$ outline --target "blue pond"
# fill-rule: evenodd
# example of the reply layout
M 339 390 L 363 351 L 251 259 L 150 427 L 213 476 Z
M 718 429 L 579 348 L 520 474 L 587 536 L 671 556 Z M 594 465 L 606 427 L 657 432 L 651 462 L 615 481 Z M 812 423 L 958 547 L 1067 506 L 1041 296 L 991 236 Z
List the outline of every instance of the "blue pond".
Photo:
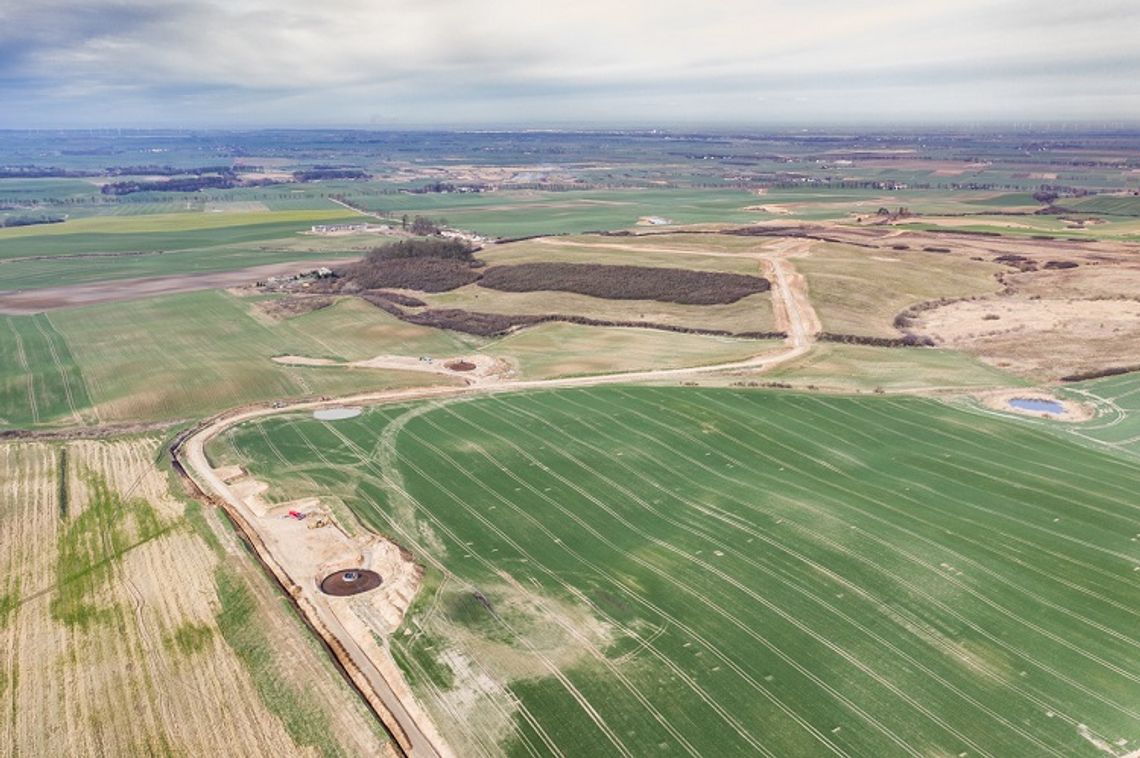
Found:
M 1015 398 L 1008 401 L 1009 405 L 1014 408 L 1026 411 L 1048 413 L 1058 415 L 1064 414 L 1065 410 L 1062 404 L 1056 401 L 1030 398 Z

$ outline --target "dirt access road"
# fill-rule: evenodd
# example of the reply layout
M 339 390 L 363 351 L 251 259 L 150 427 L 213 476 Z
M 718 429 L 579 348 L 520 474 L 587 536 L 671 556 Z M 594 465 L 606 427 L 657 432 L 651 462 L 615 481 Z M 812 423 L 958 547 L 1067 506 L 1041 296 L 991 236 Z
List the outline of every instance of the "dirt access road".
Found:
M 341 663 L 379 711 L 387 710 L 386 721 L 405 755 L 417 758 L 453 755 L 419 703 L 415 701 L 406 682 L 391 680 L 399 675 L 394 660 L 374 661 L 340 620 L 318 590 L 313 577 L 291 575 L 289 550 L 271 550 L 256 531 L 256 515 L 210 464 L 204 451 L 209 441 L 237 424 L 276 414 L 349 405 L 365 405 L 486 393 L 588 386 L 647 381 L 680 380 L 703 374 L 729 370 L 763 371 L 808 353 L 820 326 L 807 292 L 804 280 L 793 268 L 788 258 L 808 254 L 812 241 L 788 238 L 754 255 L 771 275 L 773 303 L 779 322 L 788 335 L 783 349 L 741 361 L 697 367 L 652 370 L 560 379 L 515 381 L 505 377 L 503 381 L 456 387 L 437 387 L 363 394 L 331 400 L 299 403 L 280 408 L 265 406 L 232 410 L 201 424 L 172 449 L 175 459 L 199 488 L 228 512 L 250 540 L 260 559 L 291 591 L 300 609 L 337 654 Z

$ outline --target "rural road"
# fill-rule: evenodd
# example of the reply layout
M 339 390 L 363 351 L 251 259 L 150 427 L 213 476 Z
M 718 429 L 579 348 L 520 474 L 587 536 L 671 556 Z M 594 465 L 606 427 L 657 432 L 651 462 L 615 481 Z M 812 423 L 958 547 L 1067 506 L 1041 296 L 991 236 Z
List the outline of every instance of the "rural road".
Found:
M 226 412 L 205 423 L 171 451 L 200 489 L 218 498 L 239 522 L 255 533 L 256 519 L 246 504 L 212 468 L 204 451 L 209 441 L 237 424 L 276 414 L 352 404 L 363 405 L 462 395 L 605 385 L 606 384 L 677 379 L 728 370 L 766 370 L 808 353 L 820 326 L 801 277 L 792 267 L 787 258 L 806 253 L 812 242 L 803 240 L 786 240 L 755 256 L 767 264 L 772 278 L 772 299 L 778 322 L 788 334 L 784 350 L 758 355 L 742 361 L 676 369 L 660 369 L 579 377 L 472 384 L 464 387 L 433 387 L 362 394 L 330 400 L 296 403 L 282 407 L 252 407 Z M 417 703 L 405 703 L 377 665 L 344 628 L 309 577 L 290 577 L 257 534 L 252 543 L 263 561 L 296 588 L 299 604 L 316 626 L 332 636 L 397 723 L 404 737 L 402 748 L 410 758 L 432 758 L 454 754 L 435 736 L 435 728 L 420 723 L 423 711 Z

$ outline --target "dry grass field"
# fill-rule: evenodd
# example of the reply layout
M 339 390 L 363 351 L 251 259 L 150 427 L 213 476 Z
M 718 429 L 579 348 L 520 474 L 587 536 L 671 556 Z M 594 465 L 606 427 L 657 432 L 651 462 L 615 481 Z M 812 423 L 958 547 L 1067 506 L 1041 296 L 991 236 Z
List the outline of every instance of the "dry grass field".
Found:
M 1053 381 L 1065 375 L 1140 364 L 1140 261 L 1133 250 L 1115 249 L 1109 254 L 1095 249 L 1062 254 L 1055 251 L 1025 251 L 1023 265 L 1036 270 L 1018 271 L 1008 268 L 1004 277 L 1007 294 L 943 306 L 923 314 L 918 327 L 941 345 L 972 353 L 998 368 L 1032 378 Z M 1046 268 L 1051 261 L 1063 261 L 1072 268 Z
M 974 261 L 967 257 L 912 250 L 885 250 L 881 253 L 842 245 L 824 244 L 815 246 L 810 255 L 796 261 L 796 268 L 806 276 L 810 294 L 825 331 L 872 336 L 897 337 L 899 333 L 892 323 L 895 315 L 910 305 L 945 297 L 958 297 L 992 294 L 1001 288 L 993 276 L 1004 268 L 988 261 Z
M 490 265 L 500 265 L 539 262 L 596 263 L 611 265 L 635 264 L 641 266 L 681 267 L 690 269 L 756 274 L 755 254 L 763 253 L 774 240 L 750 237 L 710 234 L 659 234 L 625 237 L 586 236 L 550 237 L 488 247 L 478 255 Z
M 0 754 L 16 756 L 111 755 L 358 755 L 386 751 L 387 735 L 326 659 L 323 651 L 213 513 L 200 511 L 168 495 L 168 479 L 153 462 L 160 440 L 135 438 L 108 442 L 78 441 L 62 444 L 29 442 L 0 444 Z
M 732 332 L 767 332 L 776 329 L 769 293 L 755 294 L 726 305 L 685 305 L 647 300 L 612 300 L 565 292 L 498 292 L 474 284 L 449 292 L 432 295 L 414 293 L 434 308 L 458 308 L 471 311 L 507 314 L 543 315 L 551 313 L 588 316 L 592 318 L 614 321 L 635 321 L 692 328 L 725 330 Z
M 964 390 L 973 387 L 1017 386 L 1017 378 L 991 367 L 971 356 L 951 350 L 936 350 L 912 348 L 889 348 L 847 344 L 819 343 L 805 356 L 777 368 L 765 375 L 764 379 L 802 387 L 812 385 L 830 390 L 865 391 L 879 388 L 889 391 L 907 391 L 939 388 Z
M 742 360 L 778 346 L 776 341 L 751 340 L 673 333 L 655 330 L 580 326 L 575 324 L 551 323 L 537 326 L 502 338 L 481 349 L 483 353 L 516 362 L 521 378 L 547 378 L 577 375 L 693 366 Z

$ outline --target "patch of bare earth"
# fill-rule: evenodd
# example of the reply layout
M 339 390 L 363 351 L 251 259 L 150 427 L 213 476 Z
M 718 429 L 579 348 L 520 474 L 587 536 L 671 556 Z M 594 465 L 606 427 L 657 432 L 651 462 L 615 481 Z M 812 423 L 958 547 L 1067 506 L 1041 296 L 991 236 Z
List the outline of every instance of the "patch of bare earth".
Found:
M 919 331 L 933 337 L 939 345 L 969 352 L 998 367 L 1022 375 L 1052 379 L 1065 375 L 1140 362 L 1140 302 L 1128 300 L 1052 299 L 1030 299 L 1015 296 L 949 304 L 924 313 Z
M 338 366 L 345 367 L 410 371 L 462 376 L 468 384 L 482 384 L 499 382 L 511 378 L 516 372 L 516 368 L 506 360 L 486 355 L 476 355 L 442 359 L 393 355 L 382 355 L 363 360 L 350 362 L 339 362 L 329 359 L 291 355 L 275 356 L 272 361 L 286 365 L 316 367 Z
M 387 649 L 386 638 L 397 629 L 422 582 L 423 569 L 407 550 L 382 536 L 338 522 L 337 517 L 353 518 L 339 509 L 337 515 L 316 496 L 274 505 L 265 498 L 269 486 L 246 475 L 234 466 L 212 471 L 216 478 L 224 474 L 231 504 L 237 506 L 246 531 L 257 535 L 257 549 L 293 587 L 292 592 L 306 614 L 339 640 L 350 640 L 384 679 L 385 686 L 397 700 L 383 698 L 386 709 L 398 706 L 405 716 L 389 722 L 390 729 L 415 726 L 435 753 L 448 754 L 447 746 L 430 721 L 419 712 L 419 706 Z M 383 578 L 378 589 L 352 596 L 336 597 L 325 594 L 320 587 L 321 580 L 334 572 L 362 568 L 375 572 Z
M 1125 244 L 1102 244 L 1092 248 L 1077 244 L 1054 241 L 1040 244 L 1003 245 L 1009 268 L 998 276 L 1006 291 L 1001 295 L 944 305 L 922 313 L 915 330 L 933 337 L 938 344 L 969 352 L 1000 368 L 1022 375 L 1046 380 L 1140 362 L 1140 250 Z
M 279 321 L 305 314 L 331 306 L 335 302 L 333 298 L 320 296 L 288 296 L 279 299 L 263 301 L 255 304 L 254 308 L 272 321 Z

